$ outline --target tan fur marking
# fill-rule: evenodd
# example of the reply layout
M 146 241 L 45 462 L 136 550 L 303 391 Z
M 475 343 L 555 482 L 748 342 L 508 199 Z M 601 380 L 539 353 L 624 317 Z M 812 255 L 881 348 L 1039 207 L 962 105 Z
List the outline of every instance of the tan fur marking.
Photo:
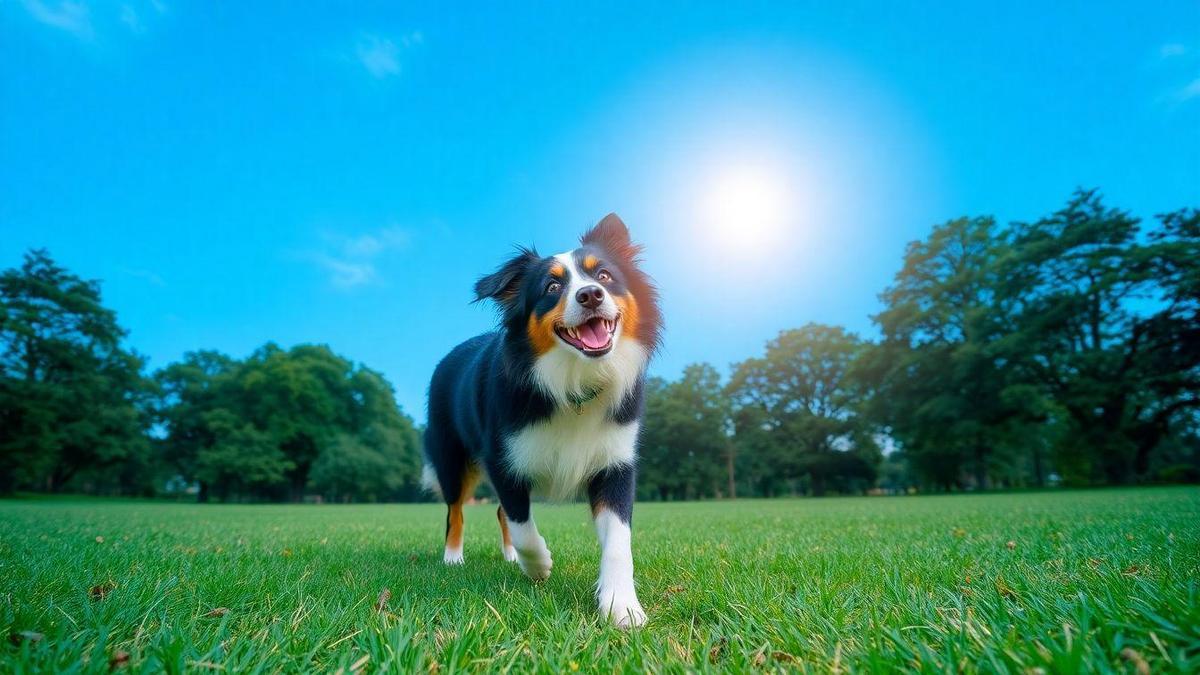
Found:
M 506 515 L 502 506 L 499 506 L 497 510 L 497 517 L 501 530 L 503 544 L 505 548 L 512 546 L 512 542 L 507 522 Z
M 638 338 L 639 318 L 638 304 L 633 295 L 624 295 L 622 296 L 614 296 L 614 300 L 621 312 L 621 330 L 622 336 L 634 339 Z
M 596 257 L 592 255 L 587 255 L 584 260 L 583 264 L 585 269 L 590 272 L 598 265 L 598 261 Z
M 448 505 L 446 544 L 448 548 L 462 550 L 464 523 L 462 507 L 472 496 L 481 479 L 481 474 L 478 466 L 470 465 L 462 478 L 461 487 L 458 498 L 455 502 Z
M 533 314 L 530 315 L 527 330 L 531 346 L 536 356 L 544 354 L 554 347 L 556 337 L 554 331 L 554 325 L 562 320 L 562 299 L 560 298 L 559 304 L 540 318 Z
M 560 263 L 555 263 L 550 266 L 549 273 L 552 276 L 560 278 L 565 275 L 565 267 Z

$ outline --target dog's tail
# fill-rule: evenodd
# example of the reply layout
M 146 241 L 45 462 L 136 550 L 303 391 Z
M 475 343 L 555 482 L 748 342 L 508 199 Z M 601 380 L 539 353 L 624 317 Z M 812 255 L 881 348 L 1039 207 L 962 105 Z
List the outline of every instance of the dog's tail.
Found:
M 443 495 L 436 471 L 431 464 L 425 463 L 422 470 L 421 483 L 426 490 L 439 496 Z

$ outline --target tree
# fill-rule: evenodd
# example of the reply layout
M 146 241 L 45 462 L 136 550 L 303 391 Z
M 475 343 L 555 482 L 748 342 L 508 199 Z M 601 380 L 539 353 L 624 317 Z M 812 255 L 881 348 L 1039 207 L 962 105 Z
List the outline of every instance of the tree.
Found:
M 765 357 L 749 359 L 736 366 L 728 388 L 735 405 L 735 424 L 739 445 L 744 439 L 755 454 L 767 458 L 768 470 L 775 475 L 794 477 L 807 476 L 812 493 L 819 496 L 831 487 L 842 490 L 864 489 L 874 478 L 879 452 L 865 418 L 858 414 L 869 393 L 855 363 L 866 347 L 859 338 L 839 327 L 810 323 L 800 329 L 785 331 L 768 343 Z
M 1194 210 L 1165 216 L 1147 244 L 1142 243 L 1141 222 L 1124 211 L 1107 207 L 1096 190 L 1079 190 L 1060 211 L 1034 222 L 1015 224 L 1009 237 L 1010 254 L 1004 262 L 1003 298 L 1014 307 L 1014 328 L 1006 342 L 1006 353 L 1026 355 L 1019 364 L 1062 411 L 1070 427 L 1058 447 L 1060 466 L 1076 481 L 1124 483 L 1145 473 L 1151 452 L 1166 438 L 1171 421 L 1197 406 L 1199 350 L 1197 346 L 1196 293 L 1197 226 Z
M 123 462 L 135 459 L 144 464 L 149 444 L 144 433 L 149 422 L 149 383 L 142 377 L 143 359 L 120 345 L 125 336 L 113 311 L 103 306 L 99 282 L 83 280 L 57 265 L 45 249 L 27 252 L 21 267 L 0 273 L 0 422 L 0 491 L 9 491 L 18 485 L 41 485 L 58 492 L 80 473 L 115 470 Z M 134 476 L 125 475 L 124 483 L 139 482 Z
M 659 378 L 651 378 L 646 385 L 646 414 L 640 442 L 639 459 L 640 484 L 643 490 L 661 499 L 675 498 L 680 499 L 721 495 L 727 488 L 729 497 L 733 495 L 732 450 L 728 428 L 729 404 L 716 370 L 710 364 L 693 364 L 686 367 L 679 381 L 669 383 Z
M 202 479 L 199 464 L 202 453 L 217 444 L 217 433 L 210 424 L 210 414 L 226 404 L 221 399 L 223 378 L 230 378 L 237 364 L 232 358 L 215 351 L 198 351 L 185 354 L 183 360 L 156 372 L 155 379 L 159 388 L 158 420 L 168 432 L 160 443 L 160 451 L 165 463 L 189 481 L 198 481 L 200 502 L 208 501 L 211 481 Z M 205 478 L 211 477 L 210 472 L 205 472 Z
M 1150 374 L 1146 383 L 1154 395 L 1133 411 L 1137 424 L 1133 431 L 1136 450 L 1134 471 L 1144 477 L 1151 471 L 1151 454 L 1174 434 L 1177 446 L 1194 447 L 1195 434 L 1200 428 L 1197 412 L 1200 408 L 1200 263 L 1200 209 L 1185 209 L 1159 216 L 1159 226 L 1149 233 L 1150 244 L 1141 248 L 1139 264 L 1156 286 L 1157 311 L 1149 318 L 1145 330 L 1147 343 L 1151 346 L 1147 367 Z M 1190 436 L 1192 443 L 1182 440 Z
M 1011 352 L 1000 358 L 997 345 L 1011 326 L 1009 303 L 997 292 L 1000 258 L 1007 253 L 991 217 L 956 219 L 934 228 L 926 240 L 910 243 L 893 284 L 880 295 L 886 309 L 874 317 L 883 334 L 883 342 L 870 356 L 870 369 L 881 387 L 872 410 L 904 450 L 906 458 L 923 477 L 944 488 L 959 485 L 969 467 L 976 488 L 985 488 L 999 465 L 1010 465 L 1005 474 L 1012 480 L 1019 480 L 1020 469 L 1012 467 L 1025 452 L 1022 441 L 1007 442 L 1019 436 L 1028 441 L 1031 432 L 1023 423 L 1038 417 L 1034 412 L 1040 402 L 1013 376 L 1012 363 L 1020 356 Z
M 391 387 L 380 374 L 343 359 L 324 346 L 301 345 L 287 351 L 269 343 L 241 362 L 214 352 L 194 352 L 156 374 L 163 393 L 159 415 L 166 431 L 162 444 L 164 455 L 181 475 L 200 484 L 200 500 L 206 500 L 211 491 L 223 500 L 239 496 L 299 501 L 312 487 L 331 500 L 384 499 L 415 496 L 420 467 L 419 439 L 412 421 L 397 408 Z
M 285 481 L 287 474 L 294 467 L 270 433 L 257 428 L 230 409 L 218 408 L 204 414 L 204 424 L 211 436 L 211 443 L 202 448 L 197 457 L 195 467 L 196 477 L 202 485 L 214 486 L 219 497 L 225 502 L 233 494 L 269 494 L 272 488 Z

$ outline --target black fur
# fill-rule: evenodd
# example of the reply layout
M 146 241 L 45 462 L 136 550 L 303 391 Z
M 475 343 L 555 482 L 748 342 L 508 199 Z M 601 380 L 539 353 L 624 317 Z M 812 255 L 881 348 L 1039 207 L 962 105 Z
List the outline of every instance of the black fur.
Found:
M 611 509 L 621 521 L 631 525 L 633 504 L 636 486 L 636 467 L 632 465 L 618 465 L 604 470 L 591 479 L 588 486 L 589 499 L 594 513 L 602 506 Z

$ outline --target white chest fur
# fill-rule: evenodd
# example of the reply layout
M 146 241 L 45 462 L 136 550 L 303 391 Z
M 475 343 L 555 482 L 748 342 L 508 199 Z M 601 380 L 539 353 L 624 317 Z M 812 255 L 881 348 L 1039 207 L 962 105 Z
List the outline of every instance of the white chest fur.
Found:
M 580 412 L 573 410 L 562 410 L 546 420 L 524 428 L 508 440 L 510 468 L 533 481 L 534 493 L 553 499 L 568 499 L 574 496 L 587 480 L 604 468 L 617 464 L 634 462 L 638 422 L 621 425 L 611 421 L 607 406 L 601 401 L 593 401 Z
M 551 417 L 524 428 L 507 439 L 509 465 L 514 472 L 531 480 L 535 494 L 553 499 L 571 499 L 588 479 L 606 467 L 634 461 L 639 423 L 618 424 L 612 420 L 612 414 L 636 384 L 647 359 L 647 352 L 636 340 L 618 337 L 611 354 L 601 359 L 589 359 L 578 354 L 572 348 L 559 344 L 536 360 L 534 367 L 534 381 L 559 407 Z M 571 402 L 586 398 L 589 391 L 599 393 L 578 408 Z

